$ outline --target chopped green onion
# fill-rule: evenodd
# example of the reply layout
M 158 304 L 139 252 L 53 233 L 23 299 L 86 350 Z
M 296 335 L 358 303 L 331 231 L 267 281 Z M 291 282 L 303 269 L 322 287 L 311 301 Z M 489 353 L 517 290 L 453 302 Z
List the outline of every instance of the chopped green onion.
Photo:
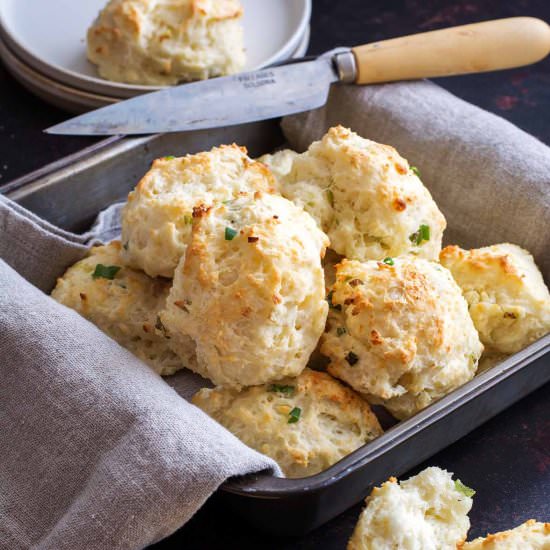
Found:
M 193 217 L 190 215 L 185 215 L 184 218 L 184 223 L 188 225 L 192 225 L 193 221 Z
M 347 329 L 344 327 L 338 327 L 336 332 L 339 337 L 347 333 Z
M 416 176 L 420 178 L 420 173 L 419 169 L 415 166 L 411 166 L 410 169 Z
M 291 385 L 287 385 L 271 384 L 268 389 L 269 392 L 272 392 L 284 394 L 290 396 L 294 394 L 295 388 L 295 387 Z
M 359 357 L 352 351 L 350 351 L 346 356 L 345 358 L 348 363 L 350 366 L 354 366 L 359 360 Z
M 422 224 L 417 231 L 409 236 L 410 241 L 418 246 L 423 242 L 430 240 L 430 228 L 428 225 Z
M 333 207 L 334 205 L 334 195 L 332 190 L 331 189 L 327 189 L 326 194 L 327 192 L 327 196 L 330 206 Z
M 171 160 L 175 159 L 175 156 L 171 155 L 163 157 L 163 160 Z
M 387 258 L 384 258 L 383 263 L 387 265 L 392 266 L 394 265 L 394 262 L 393 258 L 389 257 L 385 257 Z
M 327 301 L 329 305 L 330 308 L 340 311 L 342 310 L 342 306 L 339 304 L 334 305 L 332 301 L 334 291 L 331 290 L 328 294 L 327 297 Z
M 454 482 L 456 490 L 461 493 L 465 496 L 470 498 L 474 496 L 476 493 L 476 491 L 469 487 L 465 485 L 458 479 L 457 478 Z
M 121 267 L 117 266 L 106 266 L 102 264 L 97 264 L 92 275 L 93 279 L 102 278 L 113 280 L 116 274 L 120 271 Z
M 238 233 L 238 231 L 230 227 L 226 227 L 225 230 L 225 240 L 229 241 L 233 240 Z
M 288 423 L 290 424 L 298 422 L 300 418 L 302 410 L 298 407 L 295 407 L 290 411 L 289 416 Z

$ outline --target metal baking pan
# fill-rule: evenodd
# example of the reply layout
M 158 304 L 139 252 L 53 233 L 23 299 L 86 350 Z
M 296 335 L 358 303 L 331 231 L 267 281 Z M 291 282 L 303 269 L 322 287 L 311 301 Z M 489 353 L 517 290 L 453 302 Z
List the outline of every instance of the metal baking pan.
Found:
M 487 371 L 411 418 L 391 426 L 383 435 L 354 452 L 322 473 L 304 479 L 282 479 L 264 473 L 230 480 L 221 487 L 219 497 L 247 521 L 268 532 L 280 535 L 298 535 L 308 532 L 334 517 L 365 497 L 373 486 L 393 475 L 398 476 L 430 457 L 550 380 L 550 334 Z M 86 230 L 98 212 L 110 204 L 125 197 L 148 168 L 152 160 L 160 156 L 198 152 L 219 144 L 235 142 L 247 146 L 252 157 L 284 144 L 277 120 L 215 130 L 134 138 L 111 138 L 26 176 L 0 187 L 0 192 L 52 223 L 67 230 L 78 232 Z

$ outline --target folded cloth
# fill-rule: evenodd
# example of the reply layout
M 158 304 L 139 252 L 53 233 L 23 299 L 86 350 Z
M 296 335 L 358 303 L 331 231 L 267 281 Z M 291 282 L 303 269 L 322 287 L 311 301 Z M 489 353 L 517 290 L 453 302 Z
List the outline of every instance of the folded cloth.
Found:
M 101 216 L 94 234 L 79 237 L 53 228 L 10 201 L 0 198 L 0 285 L 0 501 L 0 549 L 98 549 L 141 548 L 168 535 L 184 524 L 224 480 L 232 476 L 269 469 L 281 473 L 275 463 L 249 448 L 181 396 L 147 366 L 76 313 L 54 301 L 36 287 L 49 291 L 67 266 L 85 255 L 87 241 L 111 230 L 112 215 Z M 174 387 L 187 397 L 206 382 L 190 372 L 174 377 Z M 14 270 L 19 268 L 28 281 Z
M 458 244 L 466 248 L 509 242 L 522 246 L 533 254 L 546 279 L 550 283 L 550 149 L 532 136 L 499 117 L 461 100 L 429 81 L 359 87 L 342 85 L 333 86 L 327 104 L 320 109 L 286 118 L 283 122 L 283 130 L 290 145 L 300 151 L 307 149 L 311 142 L 321 138 L 329 127 L 339 124 L 349 127 L 364 137 L 393 146 L 413 165 L 419 168 L 422 180 L 447 218 L 446 244 Z
M 180 397 L 189 397 L 204 381 L 186 371 L 168 379 L 172 388 L 138 360 L 82 318 L 40 292 L 49 292 L 66 267 L 81 258 L 92 241 L 110 239 L 119 231 L 119 206 L 104 213 L 89 234 L 78 236 L 59 230 L 0 196 L 0 454 L 0 546 L 8 548 L 68 549 L 140 548 L 167 535 L 186 522 L 216 488 L 229 476 L 270 468 L 276 474 L 280 473 L 273 462 L 249 449 Z M 364 87 L 334 86 L 326 108 L 286 118 L 282 124 L 291 148 L 302 150 L 334 124 L 348 125 L 363 136 L 393 145 L 422 171 L 422 177 L 450 221 L 446 240 L 470 247 L 509 240 L 532 251 L 549 281 L 549 277 L 550 150 L 540 142 L 499 118 L 462 101 L 429 82 Z

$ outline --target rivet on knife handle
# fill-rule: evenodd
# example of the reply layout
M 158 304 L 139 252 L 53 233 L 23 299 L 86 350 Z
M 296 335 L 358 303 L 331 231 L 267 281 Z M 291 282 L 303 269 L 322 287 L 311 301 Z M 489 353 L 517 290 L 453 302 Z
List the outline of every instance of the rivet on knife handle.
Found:
M 357 84 L 365 84 L 483 72 L 516 67 L 537 62 L 550 53 L 550 26 L 540 19 L 528 17 L 514 17 L 444 29 L 382 41 L 353 48 L 357 66 Z

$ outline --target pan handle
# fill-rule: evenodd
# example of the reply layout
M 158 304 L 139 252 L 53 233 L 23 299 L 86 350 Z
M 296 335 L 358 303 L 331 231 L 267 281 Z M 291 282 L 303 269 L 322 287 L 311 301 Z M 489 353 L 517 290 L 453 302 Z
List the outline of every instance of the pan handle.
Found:
M 366 84 L 484 72 L 517 67 L 537 62 L 547 56 L 550 51 L 550 26 L 542 20 L 530 17 L 515 17 L 455 27 L 402 37 L 364 45 L 353 48 L 357 67 L 357 84 Z

